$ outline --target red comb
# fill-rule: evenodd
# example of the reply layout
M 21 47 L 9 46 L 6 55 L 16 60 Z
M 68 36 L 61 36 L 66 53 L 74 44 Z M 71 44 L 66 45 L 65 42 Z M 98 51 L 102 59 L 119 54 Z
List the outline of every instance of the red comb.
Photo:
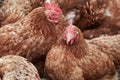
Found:
M 45 9 L 48 10 L 53 10 L 60 14 L 62 14 L 62 10 L 59 8 L 58 4 L 51 3 L 47 3 L 46 1 L 45 5 Z

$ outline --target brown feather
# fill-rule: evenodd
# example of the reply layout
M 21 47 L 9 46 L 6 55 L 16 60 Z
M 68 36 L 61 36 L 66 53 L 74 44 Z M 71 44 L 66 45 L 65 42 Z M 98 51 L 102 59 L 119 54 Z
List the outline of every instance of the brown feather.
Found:
M 0 18 L 1 22 L 2 20 L 1 26 L 11 23 L 13 23 L 17 21 L 22 18 L 23 18 L 35 8 L 38 7 L 42 6 L 43 2 L 43 0 L 4 0 L 2 3 L 2 7 L 0 9 L 0 15 L 1 13 Z
M 51 47 L 56 41 L 58 37 L 62 34 L 65 29 L 66 26 L 67 28 L 67 23 L 65 19 L 64 21 L 64 17 L 61 16 L 61 17 L 58 23 L 52 23 L 49 21 L 48 21 L 46 16 L 44 12 L 46 10 L 42 7 L 40 7 L 35 9 L 25 17 L 19 20 L 15 23 L 7 25 L 6 25 L 0 29 L 0 54 L 1 52 L 0 56 L 11 54 L 14 55 L 19 55 L 24 57 L 33 62 L 34 62 L 38 59 L 39 59 L 43 56 L 45 56 L 48 51 Z M 45 64 L 40 64 L 43 65 Z M 34 64 L 36 64 L 35 62 Z M 41 70 L 43 70 L 42 68 Z
M 33 64 L 28 61 L 24 58 L 19 56 L 12 55 L 8 55 L 6 56 L 5 56 L 1 58 L 0 59 L 0 75 L 2 78 L 2 80 L 14 80 L 18 79 L 19 80 L 24 80 L 22 79 L 27 80 L 32 80 L 30 79 L 37 80 L 41 80 L 38 73 L 37 69 L 33 66 Z
M 65 79 L 72 80 L 91 80 L 100 79 L 100 78 L 110 74 L 115 74 L 115 69 L 114 64 L 107 54 L 97 47 L 98 46 L 93 44 L 87 43 L 85 42 L 80 31 L 76 28 L 79 33 L 79 40 L 73 43 L 75 44 L 71 45 L 67 45 L 65 41 L 63 40 L 63 36 L 58 40 L 56 44 L 54 44 L 48 53 L 46 59 L 45 67 L 46 71 L 51 78 L 57 80 L 67 80 Z M 113 53 L 115 53 L 114 51 Z

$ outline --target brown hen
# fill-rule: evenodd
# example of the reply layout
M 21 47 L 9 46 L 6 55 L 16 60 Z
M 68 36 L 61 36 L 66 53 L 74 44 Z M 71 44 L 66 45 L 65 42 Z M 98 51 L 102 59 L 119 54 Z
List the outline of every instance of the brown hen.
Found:
M 1 58 L 0 59 L 0 76 L 3 78 L 0 80 L 41 80 L 38 73 L 37 69 L 33 66 L 33 64 L 28 61 L 24 58 L 19 56 L 12 55 L 9 55 L 5 56 Z
M 6 25 L 4 27 L 0 28 L 0 56 L 11 54 L 18 55 L 22 56 L 26 58 L 30 61 L 34 62 L 38 59 L 41 59 L 41 57 L 45 56 L 47 52 L 51 47 L 59 36 L 64 32 L 66 25 L 67 27 L 66 19 L 65 21 L 63 16 L 62 18 L 62 13 L 60 9 L 56 4 L 52 4 L 46 3 L 45 7 L 40 7 L 33 10 L 33 11 L 23 18 L 12 24 Z
M 120 32 L 120 16 L 119 14 L 120 10 L 118 4 L 119 6 L 119 4 L 118 0 L 91 0 L 90 3 L 90 7 L 87 8 L 91 11 L 91 12 L 90 16 L 88 13 L 84 13 L 83 16 L 83 18 L 81 18 L 78 24 L 78 26 L 81 30 L 82 28 L 83 33 L 85 38 L 90 39 L 101 36 L 102 35 L 112 35 L 119 34 Z
M 120 47 L 119 49 L 120 42 L 119 44 L 120 39 L 120 35 L 106 38 L 103 38 L 107 41 L 102 40 L 102 38 L 101 39 L 96 39 L 102 41 L 106 43 L 106 48 L 102 46 L 98 47 L 100 45 L 96 45 L 89 42 L 90 43 L 86 43 L 83 37 L 81 32 L 77 27 L 73 26 L 70 25 L 66 30 L 65 32 L 57 41 L 52 47 L 48 53 L 46 58 L 45 67 L 46 71 L 50 77 L 54 80 L 96 80 L 101 78 L 107 75 L 111 75 L 115 74 L 115 69 L 113 61 L 108 55 L 108 51 L 114 50 L 110 53 L 112 54 L 116 54 L 119 53 L 120 55 Z M 116 41 L 114 45 L 114 43 L 109 44 L 110 42 L 111 41 Z M 107 51 L 106 52 L 101 49 L 107 49 Z M 108 45 L 108 49 L 107 47 Z M 113 48 L 110 48 L 111 47 Z M 117 51 L 118 49 L 118 52 Z

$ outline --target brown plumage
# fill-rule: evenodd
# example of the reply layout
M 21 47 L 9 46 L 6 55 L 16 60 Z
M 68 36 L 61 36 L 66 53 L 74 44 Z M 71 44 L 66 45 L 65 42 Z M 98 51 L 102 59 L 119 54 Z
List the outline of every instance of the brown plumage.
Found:
M 119 34 L 120 32 L 120 18 L 119 11 L 120 11 L 118 6 L 119 4 L 118 0 L 90 0 L 90 7 L 89 5 L 87 9 L 83 8 L 83 12 L 85 12 L 81 15 L 84 17 L 81 17 L 78 24 L 77 25 L 83 32 L 85 38 L 90 39 L 101 36 L 102 35 L 112 35 Z M 88 13 L 89 11 L 90 13 L 90 14 Z
M 43 4 L 44 0 L 4 0 L 2 3 L 2 7 L 0 9 L 0 21 L 2 21 L 1 24 L 1 26 L 11 23 L 13 23 L 24 17 L 29 13 L 35 8 L 41 6 Z
M 96 24 L 97 27 L 92 29 L 84 30 L 83 33 L 84 38 L 88 39 L 92 39 L 98 37 L 106 35 L 113 35 L 120 34 L 120 18 L 117 18 L 113 17 L 115 18 L 110 17 L 106 17 L 106 18 L 101 21 L 100 21 L 97 23 Z
M 88 44 L 92 44 L 96 46 L 97 46 L 97 48 L 101 50 L 101 51 L 109 56 L 109 57 L 114 63 L 116 67 L 116 68 L 120 68 L 120 35 L 116 35 L 112 36 L 104 36 L 90 40 L 87 41 Z
M 110 75 L 116 74 L 115 73 L 115 69 L 113 61 L 111 60 L 107 54 L 107 52 L 108 50 L 109 52 L 109 48 L 104 48 L 106 49 L 104 50 L 108 49 L 106 52 L 104 51 L 104 52 L 99 48 L 97 47 L 99 46 L 91 43 L 86 43 L 82 35 L 82 34 L 78 28 L 74 27 L 74 29 L 75 33 L 79 33 L 78 34 L 76 38 L 77 39 L 71 39 L 71 42 L 66 43 L 66 39 L 65 34 L 66 36 L 66 32 L 60 37 L 58 41 L 54 44 L 48 53 L 46 58 L 45 67 L 46 71 L 50 77 L 54 80 L 88 80 L 92 80 L 99 79 L 109 74 Z M 120 37 L 118 34 L 117 38 L 116 40 L 115 36 L 114 36 L 110 38 L 110 37 L 107 39 L 106 37 L 106 41 L 102 40 L 104 42 L 107 44 L 107 43 L 109 44 L 105 46 L 116 47 L 114 48 L 110 48 L 112 50 L 120 50 L 117 46 L 120 45 L 119 41 Z M 112 41 L 116 41 L 114 45 L 114 42 L 110 45 L 109 43 L 111 39 L 113 39 Z M 117 54 L 116 51 L 114 51 L 110 54 Z M 71 38 L 72 34 L 71 37 L 69 34 L 68 38 L 69 40 L 69 36 Z M 99 39 L 96 40 L 101 40 L 103 38 Z M 102 48 L 103 49 L 104 49 L 103 45 Z M 108 40 L 108 43 L 107 41 Z
M 83 2 L 85 5 L 84 1 L 80 0 L 51 0 L 51 2 L 58 3 L 61 8 L 63 11 L 64 12 L 68 12 L 66 11 L 72 10 L 76 8 L 78 8 L 83 5 Z
M 82 8 L 80 15 L 81 16 L 78 23 L 77 24 L 78 27 L 83 31 L 90 28 L 94 28 L 94 26 L 93 26 L 95 23 L 100 21 L 104 19 L 105 17 L 103 16 L 107 16 L 103 14 L 105 14 L 105 10 L 109 7 L 110 1 L 111 0 L 89 0 L 88 4 L 89 2 L 89 4 Z
M 47 18 L 47 15 L 45 13 L 46 9 L 44 7 L 40 7 L 35 9 L 25 17 L 21 19 L 15 23 L 7 25 L 3 26 L 5 27 L 0 28 L 0 56 L 11 54 L 18 55 L 25 57 L 29 60 L 34 62 L 34 60 L 41 58 L 41 57 L 46 55 L 47 51 L 49 50 L 56 40 L 63 32 L 64 31 L 67 24 L 61 14 L 59 17 L 58 22 L 52 22 L 48 20 L 49 16 Z M 54 18 L 51 18 L 51 15 L 50 18 L 54 20 Z M 52 10 L 55 12 L 57 11 Z
M 0 80 L 41 80 L 38 73 L 37 69 L 33 66 L 33 64 L 28 61 L 24 58 L 19 56 L 12 55 L 9 55 L 5 56 L 1 58 L 0 59 L 0 75 L 2 79 Z
M 89 0 L 51 0 L 51 2 L 58 3 L 62 10 L 64 15 L 68 21 L 72 18 L 74 19 L 74 24 L 78 23 L 78 21 L 79 21 L 81 16 L 80 13 L 82 12 L 82 8 L 86 6 L 88 4 Z
M 82 76 L 82 72 L 81 67 L 80 69 L 77 65 L 76 59 L 73 54 L 70 54 L 75 51 L 79 52 L 78 51 L 76 47 L 76 49 L 73 49 L 73 46 L 70 46 L 70 49 L 67 48 L 65 41 L 63 41 L 63 36 L 61 37 L 60 38 L 55 45 L 54 44 L 48 53 L 46 58 L 45 69 L 48 74 L 52 79 L 53 80 L 84 80 L 84 78 Z M 75 53 L 76 58 L 77 57 L 77 53 Z M 84 43 L 83 44 L 84 46 Z M 77 77 L 78 76 L 80 77 Z

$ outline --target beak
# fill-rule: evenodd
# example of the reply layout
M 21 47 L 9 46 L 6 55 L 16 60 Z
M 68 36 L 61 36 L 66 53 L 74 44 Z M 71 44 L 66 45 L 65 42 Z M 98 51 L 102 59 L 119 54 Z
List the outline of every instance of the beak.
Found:
M 70 42 L 72 38 L 73 37 L 69 36 L 67 38 L 67 44 L 70 44 Z

